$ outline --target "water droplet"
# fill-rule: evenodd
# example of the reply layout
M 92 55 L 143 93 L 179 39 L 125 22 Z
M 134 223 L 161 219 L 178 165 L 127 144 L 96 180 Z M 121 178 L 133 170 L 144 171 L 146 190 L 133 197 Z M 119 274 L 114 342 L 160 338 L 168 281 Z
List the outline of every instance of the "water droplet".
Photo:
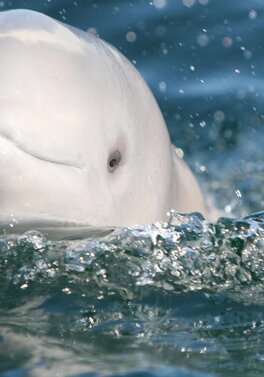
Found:
M 95 27 L 91 27 L 86 31 L 96 36 L 98 36 L 98 33 L 96 28 Z
M 178 157 L 182 159 L 184 156 L 184 151 L 180 148 L 175 148 L 175 151 Z
M 137 38 L 137 36 L 135 32 L 131 31 L 130 31 L 126 33 L 126 40 L 131 43 L 135 42 Z
M 222 41 L 223 46 L 227 48 L 231 47 L 233 43 L 233 41 L 231 37 L 224 37 Z
M 161 9 L 165 7 L 167 3 L 167 0 L 154 0 L 153 3 L 153 4 L 157 9 Z
M 238 198 L 242 198 L 242 194 L 241 194 L 240 190 L 237 189 L 235 192 L 235 193 Z
M 159 88 L 160 92 L 164 93 L 165 92 L 167 91 L 167 86 L 166 82 L 162 81 L 160 82 L 159 83 Z
M 225 212 L 229 214 L 232 212 L 232 208 L 231 205 L 226 205 L 225 208 Z
M 250 10 L 249 15 L 248 13 L 248 17 L 252 20 L 254 20 L 257 16 L 257 12 L 254 10 Z
M 190 8 L 191 7 L 195 4 L 195 0 L 183 0 L 182 3 L 183 1 L 183 5 Z
M 70 289 L 71 288 L 66 287 L 62 289 L 62 293 L 63 292 L 68 295 L 70 295 L 72 293 Z
M 208 45 L 209 41 L 209 37 L 205 34 L 199 34 L 197 37 L 197 42 L 200 47 L 204 47 Z
M 225 119 L 225 115 L 223 111 L 219 110 L 214 113 L 214 117 L 215 121 L 220 123 L 221 122 Z
M 252 55 L 252 52 L 248 50 L 247 49 L 244 53 L 244 57 L 247 59 L 251 59 Z

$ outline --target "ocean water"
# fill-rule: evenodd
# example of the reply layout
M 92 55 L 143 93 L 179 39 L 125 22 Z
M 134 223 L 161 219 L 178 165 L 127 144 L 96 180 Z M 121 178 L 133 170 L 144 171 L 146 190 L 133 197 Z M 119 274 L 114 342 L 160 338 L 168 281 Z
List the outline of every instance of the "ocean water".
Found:
M 197 377 L 236 376 L 255 377 L 264 375 L 264 211 L 264 131 L 263 127 L 264 79 L 263 51 L 264 5 L 263 0 L 161 0 L 145 1 L 83 0 L 7 1 L 0 1 L 0 9 L 28 8 L 40 11 L 85 30 L 93 28 L 100 36 L 120 49 L 137 67 L 153 90 L 165 117 L 172 140 L 182 152 L 197 176 L 209 203 L 221 210 L 222 216 L 215 223 L 207 221 L 199 213 L 185 214 L 169 213 L 167 222 L 94 233 L 83 229 L 67 230 L 55 228 L 29 229 L 21 234 L 10 234 L 0 237 L 0 377 L 42 376 L 97 377 Z

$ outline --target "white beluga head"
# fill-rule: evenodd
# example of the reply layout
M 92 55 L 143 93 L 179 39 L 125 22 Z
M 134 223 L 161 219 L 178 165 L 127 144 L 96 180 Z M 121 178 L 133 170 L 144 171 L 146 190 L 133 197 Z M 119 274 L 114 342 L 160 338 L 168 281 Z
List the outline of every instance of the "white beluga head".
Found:
M 52 220 L 101 226 L 124 226 L 166 219 L 166 213 L 171 207 L 180 212 L 197 211 L 205 212 L 202 196 L 193 175 L 185 164 L 175 153 L 175 148 L 171 144 L 163 118 L 154 98 L 143 79 L 132 64 L 119 52 L 107 43 L 88 33 L 67 26 L 45 15 L 27 10 L 0 11 L 0 221 L 15 218 L 25 222 L 34 219 Z

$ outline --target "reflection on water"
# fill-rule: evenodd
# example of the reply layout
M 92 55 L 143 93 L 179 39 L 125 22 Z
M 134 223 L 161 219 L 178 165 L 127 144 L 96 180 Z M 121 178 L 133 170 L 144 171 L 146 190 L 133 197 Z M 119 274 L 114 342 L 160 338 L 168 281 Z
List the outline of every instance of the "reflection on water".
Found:
M 263 272 L 264 268 L 264 216 L 261 212 L 245 217 L 249 213 L 263 210 L 264 165 L 263 148 L 263 42 L 262 38 L 264 6 L 261 0 L 220 2 L 216 0 L 133 0 L 126 2 L 119 0 L 42 0 L 13 0 L 0 2 L 1 9 L 24 7 L 38 10 L 82 29 L 94 28 L 100 36 L 119 48 L 136 65 L 150 85 L 164 113 L 173 142 L 180 148 L 196 173 L 209 199 L 227 215 L 234 214 L 237 218 L 231 220 L 223 217 L 215 223 L 205 222 L 199 214 L 186 215 L 172 214 L 168 224 L 159 223 L 115 231 L 106 236 L 102 233 L 84 233 L 80 240 L 52 241 L 44 237 L 45 229 L 41 233 L 34 231 L 14 236 L 10 235 L 0 238 L 0 376 L 45 376 L 50 375 L 73 376 L 202 376 L 262 376 L 264 372 Z M 55 226 L 51 238 L 77 238 L 75 230 L 71 234 Z

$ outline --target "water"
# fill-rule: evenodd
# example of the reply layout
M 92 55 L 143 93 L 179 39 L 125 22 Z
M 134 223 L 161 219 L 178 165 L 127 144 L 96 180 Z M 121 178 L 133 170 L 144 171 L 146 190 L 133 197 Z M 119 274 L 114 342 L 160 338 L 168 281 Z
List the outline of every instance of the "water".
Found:
M 1 331 L 0 356 L 2 376 L 52 375 L 77 376 L 232 376 L 240 374 L 250 376 L 261 376 L 264 370 L 264 322 L 263 313 L 264 295 L 264 213 L 259 213 L 245 219 L 233 220 L 221 218 L 215 225 L 203 220 L 199 214 L 185 215 L 172 214 L 169 222 L 114 231 L 106 237 L 56 242 L 49 241 L 37 232 L 29 232 L 19 236 L 8 236 L 1 240 L 0 275 L 1 297 L 0 315 Z
M 206 222 L 199 214 L 181 215 L 172 212 L 167 222 L 112 231 L 45 229 L 0 237 L 0 377 L 39 376 L 90 376 L 161 377 L 264 376 L 264 212 L 248 215 L 264 209 L 263 105 L 263 51 L 264 5 L 262 0 L 220 1 L 215 0 L 119 1 L 16 0 L 0 2 L 1 9 L 25 7 L 41 11 L 67 23 L 86 29 L 95 28 L 101 37 L 118 47 L 136 65 L 150 85 L 163 111 L 173 141 L 183 152 L 199 179 L 208 200 L 221 210 L 224 216 L 215 223 Z

